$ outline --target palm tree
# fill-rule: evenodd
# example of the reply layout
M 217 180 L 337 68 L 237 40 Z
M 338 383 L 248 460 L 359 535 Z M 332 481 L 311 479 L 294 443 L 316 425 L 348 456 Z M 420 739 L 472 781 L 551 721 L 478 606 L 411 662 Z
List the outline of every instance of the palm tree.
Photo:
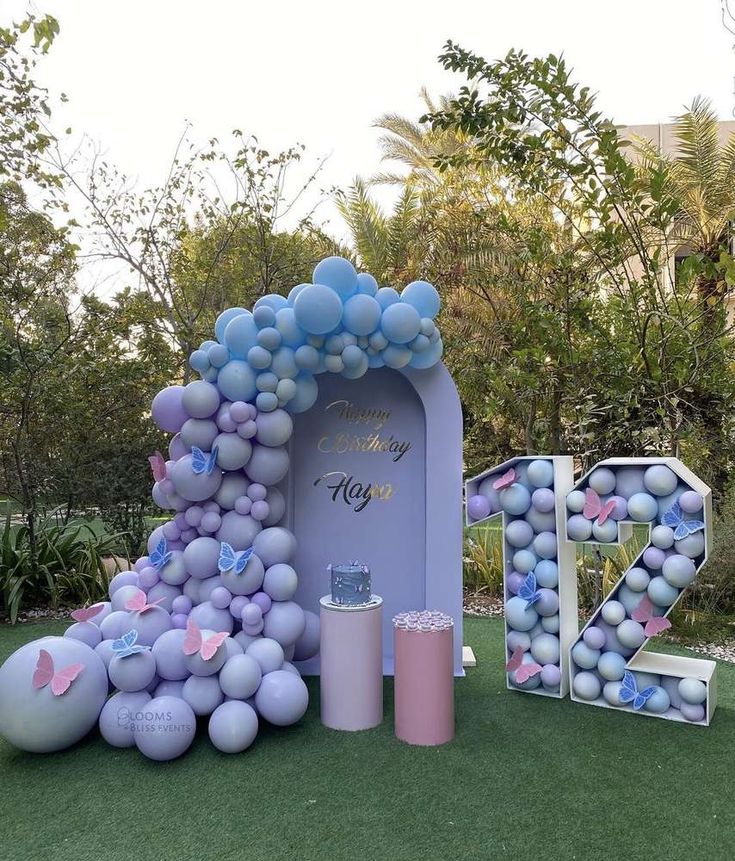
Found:
M 735 215 L 735 135 L 731 136 L 725 146 L 720 146 L 718 118 L 708 100 L 698 96 L 687 111 L 675 118 L 673 133 L 676 152 L 672 155 L 662 155 L 651 141 L 641 140 L 635 141 L 635 148 L 641 161 L 644 174 L 660 183 L 659 199 L 664 199 L 673 213 L 665 238 L 666 243 L 675 250 L 684 249 L 711 264 L 717 263 L 731 238 L 731 225 Z M 724 298 L 725 284 L 706 266 L 697 281 L 698 299 L 711 309 Z

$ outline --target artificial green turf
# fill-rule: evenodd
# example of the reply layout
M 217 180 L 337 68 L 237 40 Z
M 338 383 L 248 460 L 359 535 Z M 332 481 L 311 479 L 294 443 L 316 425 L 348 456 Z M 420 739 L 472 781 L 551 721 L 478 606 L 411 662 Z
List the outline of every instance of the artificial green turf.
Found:
M 456 683 L 457 739 L 442 748 L 412 748 L 394 739 L 392 721 L 392 680 L 385 680 L 385 721 L 378 729 L 356 734 L 329 731 L 318 722 L 318 682 L 310 680 L 312 699 L 307 716 L 296 726 L 281 730 L 263 726 L 253 747 L 237 757 L 218 754 L 202 731 L 186 756 L 164 765 L 146 760 L 135 750 L 111 749 L 97 735 L 62 753 L 42 756 L 20 753 L 0 740 L 0 859 L 142 861 L 321 859 L 328 861 L 443 861 L 447 859 L 595 859 L 715 861 L 732 858 L 735 835 L 732 782 L 735 771 L 735 666 L 719 665 L 719 706 L 711 728 L 686 725 L 505 690 L 502 666 L 502 624 L 499 620 L 467 619 L 464 640 L 475 649 L 479 665 Z M 59 622 L 0 628 L 0 660 L 27 640 L 63 630 Z

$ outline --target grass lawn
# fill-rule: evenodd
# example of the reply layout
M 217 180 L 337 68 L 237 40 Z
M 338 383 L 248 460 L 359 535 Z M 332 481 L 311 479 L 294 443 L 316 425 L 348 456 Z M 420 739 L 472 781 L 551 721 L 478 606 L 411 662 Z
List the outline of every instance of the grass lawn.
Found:
M 386 721 L 376 730 L 355 734 L 332 732 L 319 724 L 317 680 L 309 680 L 312 699 L 307 716 L 296 727 L 280 730 L 264 726 L 251 749 L 233 758 L 217 753 L 202 731 L 186 756 L 162 765 L 146 760 L 135 750 L 112 749 L 96 735 L 65 752 L 43 756 L 20 753 L 0 739 L 0 859 L 27 859 L 137 861 L 181 861 L 209 859 L 364 861 L 485 861 L 496 858 L 637 861 L 714 861 L 733 858 L 735 819 L 732 788 L 735 763 L 735 665 L 720 664 L 719 707 L 709 729 L 505 691 L 501 662 L 502 621 L 468 618 L 463 639 L 475 649 L 479 666 L 456 684 L 457 737 L 443 748 L 412 748 L 394 739 L 392 723 L 392 680 L 385 680 Z M 59 622 L 0 627 L 0 660 L 27 640 L 64 630 Z

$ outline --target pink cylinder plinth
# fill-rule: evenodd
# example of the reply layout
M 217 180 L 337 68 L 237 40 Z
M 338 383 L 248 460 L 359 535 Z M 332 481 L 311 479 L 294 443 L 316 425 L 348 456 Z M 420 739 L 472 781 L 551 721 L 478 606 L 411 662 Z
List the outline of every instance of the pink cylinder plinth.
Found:
M 454 734 L 453 627 L 435 631 L 420 631 L 394 628 L 395 669 L 394 674 L 395 706 L 395 733 L 400 740 L 416 745 L 440 745 L 453 740 Z
M 380 724 L 383 718 L 382 617 L 382 599 L 374 595 L 370 604 L 357 606 L 337 605 L 332 603 L 329 595 L 320 600 L 320 685 L 321 719 L 324 725 L 333 729 L 354 731 L 372 728 Z

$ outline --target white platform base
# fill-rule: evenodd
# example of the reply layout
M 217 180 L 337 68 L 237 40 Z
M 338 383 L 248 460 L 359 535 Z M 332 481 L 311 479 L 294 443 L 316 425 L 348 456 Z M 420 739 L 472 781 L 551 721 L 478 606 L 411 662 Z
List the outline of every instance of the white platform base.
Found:
M 464 645 L 462 649 L 462 664 L 464 668 L 473 668 L 477 666 L 477 661 L 474 653 L 472 647 Z

